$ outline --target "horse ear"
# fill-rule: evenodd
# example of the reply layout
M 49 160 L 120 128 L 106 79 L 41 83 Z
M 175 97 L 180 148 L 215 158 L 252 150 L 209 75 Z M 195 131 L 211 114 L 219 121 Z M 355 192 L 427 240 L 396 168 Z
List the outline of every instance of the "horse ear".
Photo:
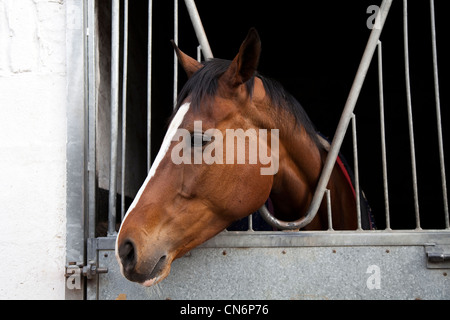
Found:
M 197 71 L 203 67 L 203 65 L 196 60 L 186 54 L 180 50 L 173 40 L 171 40 L 171 42 L 173 46 L 179 61 L 186 73 L 189 79 L 196 71 Z
M 259 35 L 255 28 L 251 28 L 248 33 L 246 38 L 241 45 L 239 52 L 234 59 L 228 69 L 225 73 L 223 79 L 228 82 L 229 85 L 234 88 L 246 82 L 251 79 L 254 75 L 257 69 L 258 64 L 261 51 L 261 43 Z

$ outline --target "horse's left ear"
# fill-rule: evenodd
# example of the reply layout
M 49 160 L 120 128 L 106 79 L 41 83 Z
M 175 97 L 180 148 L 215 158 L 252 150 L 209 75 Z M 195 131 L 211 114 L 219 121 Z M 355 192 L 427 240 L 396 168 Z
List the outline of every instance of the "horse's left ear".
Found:
M 171 42 L 177 55 L 179 62 L 182 66 L 186 73 L 189 79 L 196 71 L 197 71 L 203 67 L 203 65 L 196 60 L 186 54 L 180 50 L 173 40 L 171 40 Z
M 261 43 L 259 35 L 255 28 L 251 28 L 248 33 L 246 38 L 242 44 L 241 44 L 239 52 L 232 62 L 230 66 L 223 76 L 222 80 L 224 80 L 233 88 L 238 86 L 246 82 L 251 79 L 254 75 L 257 69 L 258 64 L 261 51 Z

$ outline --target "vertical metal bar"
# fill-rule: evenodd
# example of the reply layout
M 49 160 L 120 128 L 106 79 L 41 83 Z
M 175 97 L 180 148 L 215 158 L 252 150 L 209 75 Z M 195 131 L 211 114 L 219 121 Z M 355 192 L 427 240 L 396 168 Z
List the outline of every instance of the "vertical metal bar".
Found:
M 196 6 L 194 0 L 185 0 L 185 3 L 193 25 L 197 38 L 201 46 L 202 51 L 206 61 L 213 58 L 213 55 L 204 29 L 201 20 Z
M 173 89 L 173 108 L 175 108 L 177 99 L 178 91 L 178 60 L 175 50 L 174 53 L 174 68 Z M 174 41 L 178 46 L 178 0 L 174 0 Z
M 124 30 L 123 63 L 123 68 L 122 91 L 122 147 L 121 154 L 122 158 L 121 179 L 121 220 L 123 220 L 125 213 L 125 199 L 126 161 L 126 126 L 127 104 L 127 79 L 128 57 L 128 6 L 129 8 L 128 0 L 124 0 Z
M 88 8 L 88 27 L 87 34 L 89 39 L 87 43 L 88 51 L 87 60 L 88 68 L 87 87 L 89 106 L 89 115 L 88 119 L 89 127 L 88 131 L 89 139 L 88 181 L 88 185 L 87 189 L 89 200 L 89 208 L 87 241 L 83 243 L 86 247 L 86 262 L 97 259 L 98 251 L 93 249 L 90 244 L 92 239 L 95 239 L 96 233 L 96 195 L 97 185 L 96 162 L 96 131 L 98 104 L 97 81 L 96 73 L 97 67 L 97 45 L 96 8 L 96 1 L 84 0 Z M 98 290 L 98 282 L 86 282 L 86 297 L 88 300 L 97 298 Z
M 434 82 L 435 90 L 436 110 L 438 137 L 439 154 L 440 162 L 441 177 L 443 198 L 445 221 L 446 228 L 450 229 L 449 217 L 449 213 L 447 193 L 447 188 L 445 167 L 443 143 L 442 126 L 440 103 L 439 83 L 437 57 L 436 38 L 435 17 L 434 0 L 430 0 L 431 27 L 432 43 L 433 65 Z
M 197 46 L 197 61 L 200 62 L 201 62 L 201 45 Z
M 332 209 L 331 204 L 332 206 L 331 199 L 331 193 L 329 189 L 326 189 L 326 199 L 327 209 L 328 227 L 328 231 L 333 231 L 332 218 Z
M 86 46 L 87 54 L 87 66 L 88 74 L 86 79 L 88 100 L 88 127 L 88 143 L 89 147 L 88 152 L 88 206 L 88 231 L 87 238 L 91 238 L 95 237 L 96 213 L 96 147 L 97 99 L 96 78 L 96 29 L 95 6 L 95 2 L 90 2 L 86 4 L 88 12 L 88 25 L 87 25 L 89 32 Z
M 388 186 L 387 163 L 386 145 L 385 130 L 384 102 L 383 77 L 382 52 L 382 45 L 381 41 L 378 41 L 378 69 L 379 91 L 380 115 L 381 146 L 382 160 L 383 188 L 384 192 L 385 213 L 386 223 L 386 230 L 391 230 L 390 223 L 389 197 Z
M 248 217 L 248 230 L 246 231 L 254 231 L 253 228 L 253 214 L 250 214 Z
M 403 20 L 404 42 L 405 73 L 406 89 L 407 105 L 408 117 L 408 121 L 410 144 L 411 161 L 412 171 L 412 177 L 414 197 L 414 204 L 416 223 L 416 229 L 421 229 L 420 224 L 419 204 L 418 195 L 417 172 L 416 166 L 415 147 L 414 138 L 413 119 L 412 110 L 411 93 L 410 84 L 409 61 L 408 36 L 408 21 L 407 0 L 403 0 Z
M 89 1 L 66 0 L 65 12 L 67 19 L 73 23 L 72 27 L 67 27 L 65 31 L 66 57 L 68 62 L 66 68 L 66 79 L 67 83 L 65 101 L 67 118 L 66 123 L 67 136 L 66 153 L 66 216 L 67 222 L 65 223 L 66 231 L 65 243 L 66 263 L 75 262 L 84 262 L 86 258 L 86 250 L 85 241 L 89 235 L 87 223 L 95 223 L 91 220 L 86 219 L 87 205 L 90 205 L 91 195 L 95 195 L 95 191 L 90 189 L 91 183 L 92 171 L 88 171 L 92 153 L 86 154 L 86 147 L 89 143 L 88 138 L 88 120 L 87 114 L 91 115 L 91 104 L 96 91 L 89 91 L 95 83 L 95 78 L 91 77 L 95 65 L 91 59 L 91 54 L 95 52 L 92 45 L 94 39 L 89 34 L 90 20 L 93 16 L 93 7 Z M 81 280 L 79 288 L 71 289 L 66 284 L 65 289 L 65 299 L 78 300 L 85 298 L 85 283 Z
M 112 9 L 111 56 L 111 143 L 110 166 L 109 198 L 108 221 L 108 235 L 115 235 L 116 208 L 117 178 L 118 129 L 119 103 L 119 58 L 120 6 L 120 0 L 112 0 Z
M 147 66 L 148 64 L 147 73 L 147 171 L 150 171 L 151 163 L 151 99 L 152 93 L 151 95 L 152 75 L 152 32 L 153 0 L 149 0 L 148 3 L 148 51 Z
M 357 139 L 356 122 L 356 118 L 355 114 L 352 114 L 352 141 L 353 145 L 354 167 L 355 190 L 356 199 L 356 203 L 357 225 L 357 229 L 362 231 L 361 218 L 360 194 L 359 173 L 358 154 Z

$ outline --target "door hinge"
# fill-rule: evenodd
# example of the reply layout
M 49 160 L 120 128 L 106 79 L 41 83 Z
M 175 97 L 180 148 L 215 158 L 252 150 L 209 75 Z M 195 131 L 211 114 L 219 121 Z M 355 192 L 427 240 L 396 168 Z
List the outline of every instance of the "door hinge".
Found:
M 98 267 L 95 261 L 89 261 L 86 266 L 82 263 L 73 262 L 69 262 L 66 266 L 66 270 L 65 275 L 66 278 L 73 276 L 74 274 L 78 274 L 90 279 L 94 278 L 97 274 L 106 273 L 108 272 L 108 268 L 106 268 Z
M 427 246 L 425 247 L 427 258 L 427 268 L 434 269 L 445 269 L 450 268 L 450 245 L 433 245 L 431 246 Z

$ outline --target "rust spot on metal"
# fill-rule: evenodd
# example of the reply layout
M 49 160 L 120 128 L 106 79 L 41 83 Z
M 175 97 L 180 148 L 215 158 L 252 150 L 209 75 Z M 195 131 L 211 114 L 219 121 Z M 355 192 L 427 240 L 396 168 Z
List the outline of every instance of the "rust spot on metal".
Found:
M 119 294 L 115 300 L 127 300 L 127 295 L 122 293 L 123 294 Z

